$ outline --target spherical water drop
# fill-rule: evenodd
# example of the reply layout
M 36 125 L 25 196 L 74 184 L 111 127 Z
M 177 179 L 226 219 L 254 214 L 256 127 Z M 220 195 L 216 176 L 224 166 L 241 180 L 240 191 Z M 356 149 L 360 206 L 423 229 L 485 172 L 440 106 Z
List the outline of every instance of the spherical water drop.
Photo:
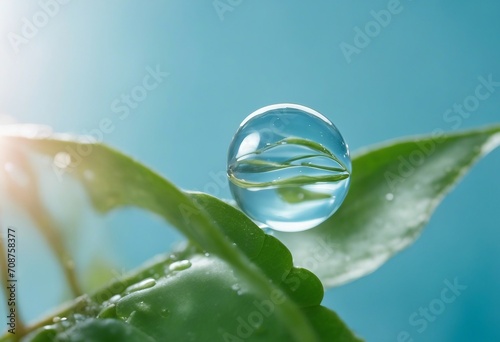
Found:
M 385 195 L 385 199 L 388 201 L 392 201 L 394 199 L 394 195 L 392 193 L 388 193 Z
M 231 143 L 228 154 L 228 165 L 227 170 L 232 194 L 241 209 L 254 220 L 278 231 L 300 231 L 312 228 L 324 221 L 336 211 L 344 200 L 350 184 L 351 164 L 348 147 L 337 128 L 321 114 L 307 107 L 291 104 L 280 104 L 262 108 L 253 113 L 242 122 Z

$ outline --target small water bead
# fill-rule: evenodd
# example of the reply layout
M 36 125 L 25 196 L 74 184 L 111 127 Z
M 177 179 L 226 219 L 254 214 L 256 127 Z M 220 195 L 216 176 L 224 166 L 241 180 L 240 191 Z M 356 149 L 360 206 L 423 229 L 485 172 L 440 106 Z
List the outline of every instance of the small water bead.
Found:
M 300 231 L 313 228 L 328 218 L 339 208 L 347 193 L 350 184 L 351 164 L 348 147 L 337 128 L 321 114 L 307 107 L 291 104 L 280 104 L 262 108 L 248 116 L 242 123 L 234 136 L 229 149 L 227 170 L 232 194 L 241 209 L 254 220 L 275 230 L 284 231 Z
M 113 304 L 116 303 L 122 298 L 121 295 L 117 294 L 113 296 L 109 299 L 109 303 Z
M 61 169 L 64 169 L 70 166 L 72 161 L 71 158 L 71 156 L 66 152 L 58 152 L 54 157 L 54 158 L 53 162 L 55 166 Z
M 166 308 L 162 308 L 160 311 L 160 316 L 164 318 L 168 318 L 170 315 L 170 311 Z
M 191 267 L 192 263 L 188 260 L 183 260 L 181 261 L 176 261 L 169 265 L 169 271 L 180 271 L 185 270 Z
M 130 293 L 146 289 L 152 287 L 156 285 L 156 280 L 152 278 L 148 278 L 143 280 L 138 283 L 132 285 L 127 288 L 125 292 Z

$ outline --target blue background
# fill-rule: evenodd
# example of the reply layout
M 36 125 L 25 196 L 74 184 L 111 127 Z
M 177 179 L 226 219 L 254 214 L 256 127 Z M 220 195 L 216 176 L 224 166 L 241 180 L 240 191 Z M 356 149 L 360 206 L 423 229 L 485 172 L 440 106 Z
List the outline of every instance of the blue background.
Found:
M 57 131 L 81 134 L 98 127 L 102 118 L 110 118 L 115 126 L 114 132 L 104 135 L 104 141 L 147 164 L 183 188 L 209 191 L 219 196 L 229 197 L 228 186 L 215 186 L 211 175 L 225 171 L 226 151 L 234 132 L 244 117 L 262 106 L 283 102 L 300 103 L 320 111 L 336 124 L 353 151 L 363 146 L 393 138 L 441 129 L 448 131 L 465 129 L 499 121 L 500 92 L 495 92 L 465 119 L 453 122 L 443 116 L 446 110 L 473 94 L 481 76 L 500 80 L 499 1 L 401 0 L 401 11 L 348 63 L 339 46 L 343 42 L 353 45 L 356 26 L 362 28 L 373 19 L 369 11 L 387 9 L 388 1 L 353 2 L 344 0 L 309 2 L 295 0 L 279 1 L 243 1 L 219 17 L 211 0 L 199 1 L 75 1 L 62 5 L 49 22 L 15 52 L 9 40 L 9 32 L 20 34 L 24 17 L 29 18 L 42 9 L 37 1 L 0 1 L 0 113 L 21 122 L 48 124 Z M 348 285 L 327 291 L 324 303 L 338 312 L 357 333 L 368 341 L 396 341 L 400 331 L 408 331 L 415 341 L 499 341 L 500 308 L 499 209 L 500 184 L 498 177 L 500 154 L 498 149 L 479 164 L 437 210 L 421 238 L 375 273 Z M 61 224 L 86 229 L 66 233 L 80 264 L 92 270 L 92 258 L 106 256 L 117 269 L 132 267 L 169 248 L 180 236 L 156 218 L 137 210 L 121 210 L 102 218 L 91 211 L 77 185 L 46 181 L 46 195 Z M 33 224 L 5 201 L 3 225 L 16 225 L 20 234 L 21 308 L 26 319 L 35 319 L 61 299 L 61 277 L 39 237 L 28 228 Z M 111 103 L 142 82 L 147 67 L 157 67 L 170 74 L 123 121 L 111 110 Z M 411 314 L 440 296 L 445 281 L 456 278 L 468 288 L 420 333 L 408 321 Z

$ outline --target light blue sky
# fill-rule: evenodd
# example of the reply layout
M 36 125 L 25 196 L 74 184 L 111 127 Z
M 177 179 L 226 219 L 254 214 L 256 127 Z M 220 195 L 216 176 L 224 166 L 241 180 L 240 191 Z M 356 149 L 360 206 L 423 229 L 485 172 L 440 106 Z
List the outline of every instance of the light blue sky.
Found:
M 54 9 L 45 23 L 38 1 L 0 1 L 0 113 L 14 117 L 17 121 L 46 124 L 61 132 L 82 133 L 98 128 L 107 117 L 115 129 L 103 135 L 104 141 L 149 165 L 183 188 L 211 191 L 220 196 L 229 197 L 228 186 L 214 188 L 212 176 L 224 171 L 228 145 L 240 122 L 254 110 L 273 103 L 290 102 L 312 107 L 333 121 L 354 151 L 362 146 L 402 136 L 430 132 L 436 129 L 450 131 L 475 127 L 499 121 L 500 91 L 494 92 L 465 118 L 446 111 L 473 95 L 481 77 L 500 80 L 498 1 L 403 0 L 358 2 L 344 0 L 313 2 L 297 1 L 244 1 L 219 16 L 211 1 L 121 1 L 73 0 Z M 500 151 L 496 151 L 481 162 L 439 208 L 419 241 L 372 275 L 327 293 L 324 303 L 338 312 L 352 328 L 369 341 L 396 341 L 399 331 L 408 330 L 416 341 L 497 341 L 500 312 L 498 239 L 499 185 Z M 82 226 L 103 227 L 116 243 L 107 248 L 123 266 L 131 267 L 168 248 L 177 236 L 159 220 L 137 210 L 115 212 L 103 219 L 85 211 Z M 407 322 L 411 314 L 439 296 L 446 280 L 458 278 L 468 289 L 420 334 Z M 40 268 L 26 275 L 24 306 L 26 315 L 34 319 L 55 300 L 49 293 L 35 305 L 36 288 L 57 292 L 57 277 L 51 283 Z M 123 96 L 142 83 L 150 68 L 169 73 L 131 109 L 126 119 L 116 109 Z M 366 24 L 374 30 L 370 42 L 347 60 L 340 47 L 342 43 L 355 45 L 356 26 L 364 31 Z M 372 12 L 396 8 L 386 26 L 377 31 Z M 62 199 L 81 203 L 55 185 L 48 190 L 54 209 Z M 20 226 L 30 224 L 13 212 L 5 218 Z M 26 35 L 24 18 L 42 25 Z M 33 237 L 26 235 L 26 246 L 36 245 Z M 75 246 L 84 255 L 86 246 Z M 67 212 L 60 221 L 70 220 Z

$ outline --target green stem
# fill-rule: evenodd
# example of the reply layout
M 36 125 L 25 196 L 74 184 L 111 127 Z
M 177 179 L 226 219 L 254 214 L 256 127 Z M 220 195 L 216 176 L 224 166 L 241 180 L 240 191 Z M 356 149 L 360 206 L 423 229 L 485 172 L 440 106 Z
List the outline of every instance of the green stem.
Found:
M 20 206 L 25 208 L 31 218 L 36 224 L 42 235 L 50 246 L 56 257 L 57 262 L 60 264 L 71 292 L 74 297 L 80 296 L 83 293 L 79 285 L 73 263 L 69 253 L 65 247 L 63 239 L 60 233 L 56 228 L 56 224 L 43 205 L 40 200 L 39 188 L 37 178 L 31 165 L 22 151 L 13 145 L 9 145 L 9 153 L 5 159 L 6 161 L 11 162 L 19 168 L 19 172 L 25 173 L 27 180 L 27 184 L 19 184 L 12 177 L 8 177 L 7 186 L 7 190 L 10 195 Z

